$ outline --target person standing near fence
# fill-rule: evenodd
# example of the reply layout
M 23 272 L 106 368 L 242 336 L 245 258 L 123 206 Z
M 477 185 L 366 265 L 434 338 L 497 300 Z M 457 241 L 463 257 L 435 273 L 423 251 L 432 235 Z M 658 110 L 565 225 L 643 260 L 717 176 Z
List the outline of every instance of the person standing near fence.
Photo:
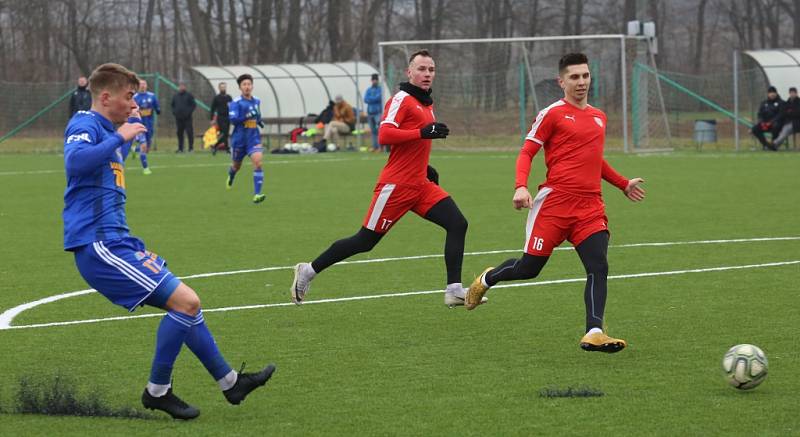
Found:
M 137 135 L 134 141 L 139 144 L 140 158 L 144 174 L 148 175 L 152 173 L 151 169 L 149 168 L 147 155 L 152 144 L 154 132 L 154 114 L 161 114 L 159 102 L 155 94 L 149 91 L 146 80 L 140 80 L 139 85 L 138 92 L 134 95 L 134 99 L 138 105 L 141 119 L 147 130 L 143 133 Z
M 192 94 L 187 91 L 186 83 L 180 82 L 178 92 L 173 97 L 171 104 L 172 112 L 176 121 L 178 144 L 178 149 L 176 153 L 184 153 L 184 132 L 188 138 L 188 151 L 192 153 L 194 141 L 192 117 L 194 111 L 196 107 L 196 101 Z
M 378 74 L 372 74 L 371 80 L 372 82 L 371 86 L 366 91 L 364 97 L 364 101 L 367 105 L 367 116 L 372 138 L 372 152 L 376 152 L 381 151 L 382 146 L 379 144 L 378 137 L 378 132 L 383 110 L 382 93 L 382 89 L 379 83 L 379 78 Z
M 78 77 L 78 86 L 72 94 L 70 98 L 70 118 L 78 111 L 87 111 L 91 109 L 92 101 L 91 94 L 88 88 L 88 82 L 85 76 Z
M 227 87 L 226 82 L 221 82 L 218 86 L 219 93 L 213 99 L 210 106 L 210 113 L 212 124 L 216 125 L 219 133 L 217 142 L 212 149 L 212 155 L 215 155 L 218 150 L 225 149 L 229 149 L 229 135 L 230 123 L 228 114 L 229 108 L 229 104 L 232 100 L 231 96 L 226 93 Z

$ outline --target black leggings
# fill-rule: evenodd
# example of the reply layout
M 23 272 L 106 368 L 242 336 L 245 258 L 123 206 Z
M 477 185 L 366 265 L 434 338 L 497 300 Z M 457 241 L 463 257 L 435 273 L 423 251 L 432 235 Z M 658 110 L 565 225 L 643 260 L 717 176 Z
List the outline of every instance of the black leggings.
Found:
M 575 248 L 584 266 L 587 276 L 584 295 L 586 311 L 586 330 L 596 327 L 602 329 L 603 319 L 607 293 L 607 280 L 608 272 L 607 251 L 609 239 L 609 234 L 605 231 L 601 231 L 590 236 Z M 548 260 L 548 256 L 535 256 L 525 253 L 521 259 L 511 259 L 507 260 L 486 274 L 485 281 L 489 286 L 493 286 L 499 282 L 506 281 L 531 279 L 537 277 Z
M 461 274 L 465 237 L 468 225 L 467 221 L 451 197 L 447 197 L 439 202 L 430 209 L 424 218 L 444 228 L 447 233 L 445 243 L 445 262 L 447 269 L 447 284 L 461 282 Z M 356 254 L 370 251 L 380 241 L 384 235 L 362 227 L 356 234 L 335 242 L 311 263 L 314 270 L 318 273 L 332 265 Z

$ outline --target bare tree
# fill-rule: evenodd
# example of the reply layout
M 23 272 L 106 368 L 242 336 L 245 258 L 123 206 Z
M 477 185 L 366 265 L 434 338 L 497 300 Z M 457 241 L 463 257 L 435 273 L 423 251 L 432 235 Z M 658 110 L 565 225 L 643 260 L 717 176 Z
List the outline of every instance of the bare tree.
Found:
M 338 61 L 340 57 L 340 48 L 341 40 L 339 26 L 340 19 L 339 17 L 341 0 L 328 0 L 328 14 L 327 31 L 331 60 L 334 61 Z
M 693 63 L 693 68 L 695 72 L 699 72 L 701 68 L 703 59 L 704 38 L 705 32 L 705 11 L 708 0 L 700 0 L 697 10 L 695 36 Z
M 203 12 L 201 12 L 198 4 L 198 0 L 186 0 L 191 24 L 191 29 L 199 50 L 199 62 L 207 65 L 212 63 L 212 49 L 210 43 L 209 45 L 208 29 L 206 25 L 206 21 L 203 16 Z
M 240 45 L 240 37 L 237 24 L 237 17 L 236 6 L 234 0 L 228 0 L 228 17 L 229 39 L 229 61 L 236 64 L 240 63 L 240 53 L 239 49 Z M 224 40 L 220 40 L 220 47 L 224 49 L 226 45 Z

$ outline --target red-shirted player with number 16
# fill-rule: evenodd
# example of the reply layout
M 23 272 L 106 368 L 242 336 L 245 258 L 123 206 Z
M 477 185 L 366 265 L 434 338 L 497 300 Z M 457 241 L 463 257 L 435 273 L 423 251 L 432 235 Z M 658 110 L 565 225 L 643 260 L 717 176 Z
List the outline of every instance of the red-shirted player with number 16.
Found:
M 435 64 L 430 52 L 421 49 L 410 56 L 407 74 L 409 82 L 400 83 L 400 90 L 386 103 L 379 131 L 379 143 L 391 145 L 389 158 L 378 179 L 372 201 L 359 231 L 352 236 L 337 241 L 310 263 L 296 264 L 294 278 L 290 291 L 292 301 L 298 304 L 302 303 L 314 277 L 328 267 L 355 254 L 370 251 L 381 239 L 407 212 L 411 211 L 423 218 L 440 226 L 446 230 L 444 255 L 447 272 L 447 279 L 443 302 L 450 307 L 464 305 L 465 291 L 461 282 L 462 264 L 467 222 L 454 201 L 438 184 L 438 175 L 428 164 L 433 139 L 445 139 L 450 131 L 445 124 L 437 121 L 434 112 L 431 86 L 435 75 Z
M 628 346 L 624 340 L 612 338 L 604 333 L 603 320 L 607 291 L 608 266 L 606 257 L 609 239 L 608 223 L 601 195 L 601 178 L 622 190 L 629 199 L 635 202 L 643 200 L 645 192 L 640 185 L 644 182 L 642 178 L 626 179 L 613 169 L 602 157 L 607 119 L 602 111 L 588 104 L 588 92 L 591 80 L 587 57 L 579 52 L 564 55 L 559 62 L 559 82 L 565 96 L 541 111 L 532 126 L 517 160 L 516 169 L 516 191 L 513 198 L 514 208 L 530 208 L 527 222 L 525 252 L 521 259 L 510 259 L 496 267 L 487 269 L 475 279 L 468 291 L 465 304 L 467 309 L 475 309 L 489 288 L 502 281 L 536 278 L 555 248 L 566 239 L 573 244 L 588 274 L 584 297 L 586 309 L 586 333 L 580 341 L 581 348 L 588 351 L 617 352 Z M 543 147 L 548 176 L 533 199 L 526 186 L 533 157 Z

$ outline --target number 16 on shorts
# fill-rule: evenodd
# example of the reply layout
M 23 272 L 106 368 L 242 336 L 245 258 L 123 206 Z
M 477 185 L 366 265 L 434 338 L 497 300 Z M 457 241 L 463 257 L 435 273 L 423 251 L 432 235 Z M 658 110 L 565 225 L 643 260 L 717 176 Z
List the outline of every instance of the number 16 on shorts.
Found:
M 543 238 L 535 237 L 532 238 L 531 248 L 538 251 L 541 251 L 543 247 L 544 242 Z

